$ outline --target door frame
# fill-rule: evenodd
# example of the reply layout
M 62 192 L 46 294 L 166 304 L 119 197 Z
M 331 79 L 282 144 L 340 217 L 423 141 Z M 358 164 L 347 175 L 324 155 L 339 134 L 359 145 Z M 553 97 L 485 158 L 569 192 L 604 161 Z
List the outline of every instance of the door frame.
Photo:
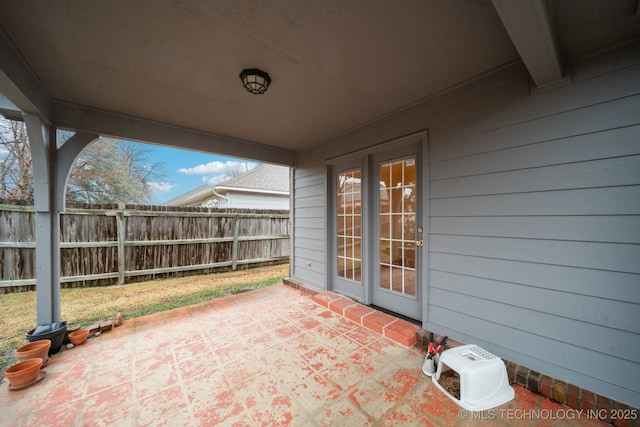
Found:
M 397 148 L 417 144 L 418 148 L 419 178 L 420 205 L 418 209 L 418 218 L 424 230 L 422 235 L 424 243 L 423 249 L 417 252 L 416 263 L 421 263 L 420 276 L 417 280 L 416 291 L 421 293 L 421 321 L 424 327 L 427 322 L 427 317 L 429 278 L 429 249 L 430 245 L 429 232 L 429 168 L 428 131 L 424 130 L 378 144 L 330 158 L 325 160 L 326 172 L 326 188 L 325 193 L 327 234 L 326 232 L 327 251 L 326 274 L 328 290 L 335 291 L 337 247 L 336 234 L 336 207 L 335 174 L 341 170 L 350 169 L 350 165 L 362 168 L 362 205 L 362 285 L 364 289 L 364 298 L 359 298 L 340 291 L 336 291 L 369 306 L 372 302 L 372 284 L 374 268 L 379 268 L 374 259 L 372 245 L 372 239 L 376 234 L 373 228 L 377 222 L 373 220 L 374 199 L 372 197 L 373 185 L 370 185 L 371 175 L 376 175 L 374 160 L 375 155 Z

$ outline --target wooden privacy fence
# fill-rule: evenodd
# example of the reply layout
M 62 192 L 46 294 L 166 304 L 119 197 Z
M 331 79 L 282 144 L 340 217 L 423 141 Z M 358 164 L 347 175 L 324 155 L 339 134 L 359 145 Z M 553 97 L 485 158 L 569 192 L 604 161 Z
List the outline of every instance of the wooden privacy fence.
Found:
M 242 268 L 269 263 L 286 262 L 289 258 L 289 211 L 167 207 L 163 206 L 74 205 L 61 214 L 60 225 L 61 236 L 60 241 L 61 258 L 60 273 L 62 286 L 68 287 L 122 284 L 135 280 L 144 280 L 163 275 L 179 275 L 185 272 L 207 273 L 215 271 Z M 35 231 L 33 207 L 0 204 L 0 293 L 33 289 L 35 284 Z

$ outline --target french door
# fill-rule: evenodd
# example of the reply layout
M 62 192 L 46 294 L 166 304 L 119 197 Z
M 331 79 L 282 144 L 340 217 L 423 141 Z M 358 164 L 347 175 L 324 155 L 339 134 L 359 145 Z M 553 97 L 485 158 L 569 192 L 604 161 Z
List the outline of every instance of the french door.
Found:
M 330 193 L 333 197 L 332 222 L 329 233 L 333 249 L 333 261 L 330 265 L 333 289 L 362 302 L 375 305 L 417 320 L 421 320 L 424 294 L 422 275 L 424 239 L 425 235 L 422 202 L 422 138 L 413 141 L 363 155 L 352 162 L 342 162 L 340 166 L 331 168 Z
M 394 152 L 374 157 L 374 168 L 376 188 L 373 198 L 373 246 L 372 297 L 373 304 L 407 316 L 419 320 L 422 312 L 420 280 L 420 257 L 423 246 L 423 225 L 418 222 L 420 202 L 419 160 L 418 151 L 402 154 Z
M 366 233 L 363 232 L 363 224 L 367 217 L 363 209 L 363 204 L 366 200 L 363 184 L 364 167 L 351 165 L 349 168 L 335 171 L 332 191 L 335 195 L 334 224 L 332 235 L 335 256 L 334 277 L 334 289 L 362 302 L 366 301 L 366 290 L 364 286 L 364 279 L 368 276 L 363 268 L 363 255 L 368 252 L 364 246 L 367 239 Z

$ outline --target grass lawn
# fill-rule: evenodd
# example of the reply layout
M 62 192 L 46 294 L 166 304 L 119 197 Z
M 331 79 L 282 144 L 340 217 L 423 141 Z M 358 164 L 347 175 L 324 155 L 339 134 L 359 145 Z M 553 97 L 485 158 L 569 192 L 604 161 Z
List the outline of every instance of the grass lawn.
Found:
M 209 300 L 247 289 L 263 287 L 278 283 L 289 274 L 289 264 L 272 266 L 231 272 L 175 278 L 150 281 L 118 286 L 66 289 L 61 289 L 61 318 L 66 321 L 70 327 L 75 326 L 85 327 L 99 321 L 112 320 L 117 312 L 121 312 L 125 320 L 157 312 L 164 311 Z M 15 348 L 28 342 L 25 336 L 27 332 L 36 326 L 36 301 L 35 292 L 20 293 L 0 295 L 0 373 L 16 361 L 13 353 Z

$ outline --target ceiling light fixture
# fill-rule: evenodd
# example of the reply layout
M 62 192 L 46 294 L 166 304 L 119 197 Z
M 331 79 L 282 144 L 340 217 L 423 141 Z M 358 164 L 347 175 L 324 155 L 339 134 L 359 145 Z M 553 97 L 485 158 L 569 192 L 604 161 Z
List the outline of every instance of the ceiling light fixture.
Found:
M 249 92 L 255 94 L 261 94 L 265 93 L 271 83 L 271 79 L 267 72 L 257 69 L 244 69 L 240 74 L 240 78 L 244 87 Z

